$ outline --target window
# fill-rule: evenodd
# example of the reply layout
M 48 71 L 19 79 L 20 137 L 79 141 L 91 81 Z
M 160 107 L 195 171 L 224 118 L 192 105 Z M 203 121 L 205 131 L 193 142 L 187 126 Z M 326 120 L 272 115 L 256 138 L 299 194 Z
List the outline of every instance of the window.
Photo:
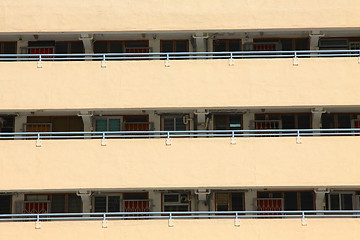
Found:
M 55 53 L 58 54 L 69 54 L 73 53 L 74 54 L 79 53 L 77 54 L 84 53 L 84 49 L 83 44 L 81 41 L 74 41 L 72 42 L 56 42 L 55 45 Z
M 184 131 L 188 130 L 189 126 L 189 124 L 185 122 L 184 123 L 184 119 L 185 115 L 163 115 L 162 118 L 162 129 L 165 131 Z
M 160 44 L 161 48 L 161 52 L 189 52 L 189 41 L 187 40 L 161 40 Z
M 15 42 L 0 42 L 0 54 L 16 54 L 17 52 L 17 43 Z
M 287 211 L 306 210 L 314 210 L 315 206 L 314 200 L 315 202 L 314 193 L 311 191 L 305 191 L 301 192 L 258 192 L 257 206 L 259 211 L 279 211 L 283 210 Z
M 93 211 L 96 212 L 120 212 L 120 196 L 118 195 L 107 195 L 105 196 L 95 196 L 94 199 L 94 207 Z
M 82 118 L 77 116 L 29 116 L 27 119 L 27 123 L 24 127 L 24 131 L 29 132 L 47 132 L 49 131 L 58 132 L 84 131 L 84 127 Z
M 55 41 L 29 41 L 28 44 L 28 53 L 31 54 L 52 54 L 54 53 L 55 45 Z
M 181 193 L 163 193 L 163 211 L 165 212 L 184 211 L 190 211 L 190 195 L 188 192 L 185 192 Z
M 329 114 L 322 114 L 321 120 L 323 129 L 342 128 L 353 128 L 351 127 L 357 128 L 360 126 L 359 124 L 360 114 L 358 113 L 333 113 Z
M 121 126 L 122 118 L 120 117 L 115 117 L 113 118 L 103 118 L 95 119 L 95 131 L 119 131 L 121 130 Z
M 214 52 L 220 52 L 237 51 L 241 51 L 242 49 L 242 45 L 241 40 L 237 39 L 215 39 L 213 43 Z
M 255 117 L 255 121 L 252 122 L 252 124 L 251 128 L 254 129 L 310 129 L 311 127 L 311 114 L 309 113 L 283 113 L 279 114 L 256 114 Z
M 329 210 L 352 210 L 354 209 L 354 205 L 355 195 L 354 193 L 328 193 L 330 194 L 326 194 L 326 209 Z
M 242 115 L 237 114 L 223 115 L 218 114 L 214 115 L 214 130 L 241 130 L 242 128 Z
M 51 204 L 51 212 L 54 213 L 77 213 L 82 212 L 82 202 L 81 197 L 80 197 L 75 194 L 52 194 L 51 196 L 50 194 Z
M 124 209 L 123 207 L 124 212 L 149 212 L 150 210 L 150 206 L 147 192 L 141 192 L 139 193 L 124 193 L 123 196 L 123 203 Z
M 243 211 L 245 210 L 244 203 L 244 193 L 242 192 L 227 192 L 229 193 L 221 192 L 217 193 L 216 192 L 215 199 L 216 211 Z
M 308 50 L 309 48 L 309 39 L 307 38 L 300 38 L 298 39 L 255 39 L 252 45 L 253 46 L 252 48 L 254 49 L 250 49 L 248 50 L 263 51 L 289 51 L 304 50 Z
M 96 41 L 94 44 L 94 53 L 148 53 L 150 49 L 148 40 L 141 40 L 139 41 Z

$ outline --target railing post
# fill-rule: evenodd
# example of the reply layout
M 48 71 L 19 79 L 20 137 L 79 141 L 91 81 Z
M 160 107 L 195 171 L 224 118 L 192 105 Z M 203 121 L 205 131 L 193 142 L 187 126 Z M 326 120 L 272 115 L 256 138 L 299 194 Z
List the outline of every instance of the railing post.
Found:
M 101 67 L 104 68 L 106 68 L 107 64 L 106 63 L 106 56 L 104 53 L 103 55 L 101 63 Z
M 40 53 L 39 55 L 39 59 L 37 63 L 37 67 L 40 68 L 42 68 L 42 57 Z
M 234 66 L 233 55 L 233 54 L 231 51 L 230 53 L 229 66 Z
M 169 130 L 167 133 L 166 144 L 168 146 L 172 144 L 171 141 L 170 134 Z
M 233 144 L 231 145 L 236 144 L 235 134 L 234 130 L 230 133 L 232 134 L 230 144 Z
M 106 213 L 103 214 L 102 228 L 107 228 L 108 226 L 108 222 L 106 218 Z
M 102 135 L 101 146 L 106 146 L 107 145 L 105 136 L 105 132 L 103 132 Z
M 238 217 L 238 211 L 237 213 L 236 211 L 235 216 L 234 226 L 239 227 L 240 225 L 240 219 Z
M 42 145 L 40 137 L 40 133 L 37 133 L 36 147 L 41 147 Z
M 36 216 L 35 229 L 41 229 L 40 217 L 38 213 Z
M 296 142 L 297 144 L 301 144 L 302 142 L 302 140 L 300 134 L 300 130 L 297 130 L 297 135 Z
M 299 62 L 298 61 L 297 53 L 298 52 L 294 51 L 293 65 L 294 66 L 298 66 Z
M 165 67 L 170 67 L 170 60 L 169 62 L 170 58 L 169 53 L 166 54 Z
M 172 213 L 170 211 L 169 216 L 168 225 L 169 227 L 173 227 L 174 226 L 174 222 L 172 217 Z
M 301 222 L 302 226 L 307 226 L 307 222 L 305 217 L 305 213 L 306 212 L 302 211 L 302 217 Z

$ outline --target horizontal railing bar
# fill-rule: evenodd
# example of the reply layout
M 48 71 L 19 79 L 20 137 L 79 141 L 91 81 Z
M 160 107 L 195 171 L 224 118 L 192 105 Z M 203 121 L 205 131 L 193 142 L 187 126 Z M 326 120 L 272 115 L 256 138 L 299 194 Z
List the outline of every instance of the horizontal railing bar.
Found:
M 360 136 L 360 129 L 356 128 L 342 129 L 336 129 L 269 129 L 247 130 L 199 130 L 177 131 L 115 131 L 93 132 L 24 132 L 4 133 L 0 133 L 0 139 L 4 140 L 9 139 L 54 139 L 80 139 L 125 138 L 166 138 L 173 137 L 171 138 L 192 137 L 261 137 L 265 136 L 276 137 L 309 136 Z
M 253 218 L 305 218 L 345 218 L 360 217 L 360 210 L 310 210 L 306 211 L 227 211 L 210 211 L 188 212 L 122 212 L 100 213 L 52 213 L 30 214 L 0 214 L 0 221 L 4 222 L 8 221 L 12 221 L 16 222 L 21 221 L 48 221 L 89 220 L 94 220 L 139 219 L 167 219 L 171 218 L 176 219 L 200 219 L 205 218 L 230 219 L 239 218 L 237 219 Z
M 143 60 L 162 60 L 167 59 L 171 60 L 182 59 L 199 59 L 228 58 L 269 58 L 310 57 L 314 56 L 317 57 L 354 57 L 360 55 L 360 50 L 300 50 L 298 51 L 244 51 L 222 52 L 182 52 L 154 53 L 151 52 L 147 53 L 92 53 L 60 54 L 0 54 L 0 61 L 51 61 L 84 60 L 132 60 L 136 59 Z

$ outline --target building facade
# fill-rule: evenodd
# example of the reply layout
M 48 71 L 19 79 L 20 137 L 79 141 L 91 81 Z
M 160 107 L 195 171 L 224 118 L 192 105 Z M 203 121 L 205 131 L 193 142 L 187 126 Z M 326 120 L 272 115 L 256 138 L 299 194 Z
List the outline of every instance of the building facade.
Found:
M 360 2 L 356 0 L 310 1 L 261 0 L 134 1 L 126 0 L 48 1 L 2 0 L 0 4 L 0 69 L 3 74 L 0 79 L 0 238 L 39 239 L 119 239 L 191 238 L 204 239 L 268 239 L 271 235 L 283 239 L 336 239 L 343 236 L 352 239 L 359 235 L 360 185 L 360 139 L 359 135 L 360 119 Z

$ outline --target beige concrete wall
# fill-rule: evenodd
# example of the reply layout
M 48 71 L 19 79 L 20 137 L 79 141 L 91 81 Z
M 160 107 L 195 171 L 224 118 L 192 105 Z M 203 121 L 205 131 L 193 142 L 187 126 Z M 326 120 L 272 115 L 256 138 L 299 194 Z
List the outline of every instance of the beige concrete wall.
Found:
M 327 239 L 331 240 L 346 239 L 357 239 L 360 233 L 360 219 L 308 219 L 308 226 L 301 226 L 301 219 L 254 219 L 240 220 L 240 227 L 234 227 L 234 220 L 212 220 L 205 219 L 201 220 L 175 220 L 174 227 L 168 227 L 168 222 L 165 220 L 142 220 L 108 221 L 108 228 L 102 228 L 102 221 L 52 222 L 41 222 L 41 229 L 35 229 L 35 222 L 0 223 L 0 239 L 15 239 L 22 240 L 29 239 L 46 240 L 50 238 L 55 240 L 59 239 L 77 240 L 77 239 L 100 240 L 125 239 L 143 240 L 144 239 L 172 239 L 176 240 L 189 239 L 207 239 L 211 240 L 226 239 L 265 240 L 275 238 L 280 240 L 297 239 Z
M 330 5 L 327 0 L 314 1 L 310 0 L 296 1 L 278 0 L 264 1 L 242 0 L 199 0 L 195 2 L 191 0 L 174 0 L 170 1 L 150 0 L 105 0 L 101 1 L 93 0 L 82 1 L 78 0 L 64 0 L 60 1 L 34 0 L 30 1 L 26 0 L 0 0 L 0 7 L 1 11 L 0 18 L 0 32 L 81 32 L 114 31 L 151 31 L 182 30 L 219 30 L 278 29 L 291 29 L 334 28 L 343 27 L 347 28 L 360 27 L 360 4 L 358 0 L 332 0 Z
M 296 139 L 292 137 L 239 138 L 236 145 L 231 145 L 228 138 L 189 138 L 172 139 L 172 146 L 166 146 L 165 139 L 117 139 L 107 140 L 107 146 L 101 146 L 101 140 L 54 140 L 42 141 L 42 147 L 36 147 L 35 141 L 29 140 L 18 140 L 0 141 L 0 191 L 76 189 L 127 189 L 220 188 L 287 187 L 315 187 L 319 186 L 334 187 L 358 187 L 360 183 L 359 173 L 360 165 L 358 158 L 360 154 L 360 137 L 348 136 L 350 137 L 304 137 L 301 144 L 296 144 Z
M 163 61 L 113 61 L 107 63 L 107 68 L 101 68 L 100 62 L 43 62 L 43 68 L 37 68 L 36 62 L 20 62 L 0 63 L 0 70 L 3 74 L 0 83 L 0 110 L 47 109 L 80 109 L 171 108 L 257 107 L 306 106 L 346 106 L 359 105 L 360 99 L 360 86 L 357 79 L 360 74 L 360 65 L 357 58 L 314 58 L 299 60 L 299 66 L 293 66 L 292 59 L 243 59 L 235 60 L 235 66 L 228 66 L 228 60 L 195 60 L 171 61 L 171 67 L 165 67 Z

